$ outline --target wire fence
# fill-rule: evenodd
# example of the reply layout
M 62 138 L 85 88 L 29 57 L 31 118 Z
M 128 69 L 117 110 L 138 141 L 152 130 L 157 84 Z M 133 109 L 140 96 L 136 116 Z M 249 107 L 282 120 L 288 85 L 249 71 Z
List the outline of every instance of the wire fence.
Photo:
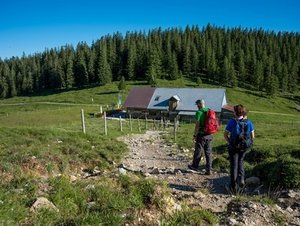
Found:
M 141 118 L 134 118 L 129 114 L 127 118 L 122 118 L 121 116 L 117 117 L 108 117 L 105 111 L 100 114 L 96 117 L 89 114 L 89 117 L 85 117 L 84 109 L 81 109 L 80 115 L 81 117 L 81 129 L 84 134 L 89 133 L 97 133 L 100 135 L 105 135 L 107 136 L 111 134 L 115 134 L 116 132 L 125 134 L 129 133 L 133 133 L 140 132 L 148 130 L 169 130 L 173 132 L 174 141 L 176 138 L 179 126 L 179 120 L 175 117 L 173 121 L 161 119 L 157 120 L 158 119 L 148 119 L 147 117 Z

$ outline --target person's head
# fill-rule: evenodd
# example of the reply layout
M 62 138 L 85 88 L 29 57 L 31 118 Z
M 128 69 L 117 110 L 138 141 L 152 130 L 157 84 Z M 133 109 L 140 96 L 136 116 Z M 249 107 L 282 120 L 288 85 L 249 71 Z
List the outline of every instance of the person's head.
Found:
M 243 105 L 239 104 L 237 105 L 235 105 L 234 108 L 234 112 L 235 116 L 239 117 L 243 116 L 241 117 L 246 117 L 248 112 L 247 110 Z
M 205 103 L 204 99 L 199 99 L 195 102 L 197 106 L 199 109 L 200 109 L 204 107 L 205 107 Z

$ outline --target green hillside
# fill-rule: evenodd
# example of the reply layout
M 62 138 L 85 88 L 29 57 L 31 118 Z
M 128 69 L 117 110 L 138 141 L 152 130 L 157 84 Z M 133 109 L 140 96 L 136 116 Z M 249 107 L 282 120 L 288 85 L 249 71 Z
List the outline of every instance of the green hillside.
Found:
M 131 133 L 128 121 L 124 122 L 122 132 L 118 121 L 108 121 L 108 136 L 104 136 L 104 122 L 101 118 L 90 117 L 89 113 L 98 112 L 100 104 L 105 108 L 111 109 L 118 101 L 118 83 L 113 83 L 108 85 L 84 89 L 61 92 L 46 92 L 30 97 L 15 97 L 0 101 L 0 168 L 1 174 L 0 191 L 0 220 L 14 226 L 19 223 L 38 225 L 65 225 L 75 223 L 81 225 L 101 224 L 106 225 L 119 225 L 125 222 L 131 222 L 134 218 L 134 210 L 147 207 L 147 198 L 152 195 L 157 182 L 148 181 L 137 175 L 137 178 L 117 177 L 112 173 L 127 149 L 124 144 L 115 139 L 120 135 Z M 299 187 L 300 120 L 299 107 L 299 94 L 292 97 L 280 96 L 269 98 L 264 94 L 242 89 L 227 88 L 227 99 L 230 104 L 243 103 L 250 109 L 249 117 L 255 123 L 256 137 L 254 149 L 246 164 L 248 174 L 256 173 L 270 186 Z M 214 169 L 222 171 L 228 170 L 228 160 L 221 131 L 215 136 L 214 147 Z M 58 213 L 48 210 L 37 213 L 30 213 L 29 208 L 33 202 L 40 195 L 45 196 L 62 211 Z M 193 149 L 192 138 L 193 124 L 185 124 L 180 126 L 177 138 L 178 146 Z M 158 85 L 162 87 L 200 87 L 188 80 L 179 79 L 174 81 L 159 80 Z M 76 177 L 83 172 L 93 172 L 94 168 L 101 172 L 100 180 L 71 182 L 70 177 Z M 145 85 L 145 82 L 128 82 L 122 97 L 124 101 L 131 87 Z M 82 108 L 85 112 L 86 126 L 86 134 L 82 134 L 80 112 Z M 146 128 L 143 123 L 139 128 L 136 120 L 133 125 L 133 133 L 143 132 Z M 87 203 L 97 200 L 101 205 L 96 206 L 94 210 L 86 209 Z M 85 188 L 92 183 L 96 190 L 89 190 Z M 281 181 L 276 180 L 278 174 L 285 174 Z M 123 212 L 128 213 L 126 218 L 120 217 Z M 167 140 L 173 143 L 172 134 Z M 202 84 L 202 87 L 214 87 L 214 86 Z M 148 128 L 153 128 L 149 123 Z

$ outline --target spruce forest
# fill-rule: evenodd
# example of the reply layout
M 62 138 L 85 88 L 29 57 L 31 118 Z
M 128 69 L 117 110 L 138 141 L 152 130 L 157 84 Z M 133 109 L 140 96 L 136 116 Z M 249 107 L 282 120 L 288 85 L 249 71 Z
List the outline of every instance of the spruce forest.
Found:
M 13 57 L 9 59 L 0 59 L 0 98 L 7 98 L 22 95 L 28 95 L 44 90 L 59 89 L 59 90 L 108 84 L 112 81 L 119 81 L 123 76 L 127 80 L 146 80 L 152 85 L 156 85 L 156 79 L 174 80 L 183 76 L 194 81 L 210 83 L 230 87 L 241 87 L 261 91 L 266 91 L 269 96 L 280 92 L 287 93 L 298 92 L 300 72 L 300 33 L 294 33 L 265 31 L 261 29 L 223 28 L 208 25 L 202 28 L 195 26 L 184 28 L 154 29 L 147 32 L 127 32 L 124 36 L 120 33 L 105 36 L 93 42 L 90 46 L 84 42 L 78 43 L 76 47 L 68 45 L 58 48 L 48 49 L 41 53 L 19 57 Z

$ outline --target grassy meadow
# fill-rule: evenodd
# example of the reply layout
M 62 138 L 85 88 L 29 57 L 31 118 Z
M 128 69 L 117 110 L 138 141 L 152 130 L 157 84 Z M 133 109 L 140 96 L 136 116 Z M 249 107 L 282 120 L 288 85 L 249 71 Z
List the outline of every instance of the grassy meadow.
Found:
M 101 104 L 104 110 L 116 104 L 118 97 L 117 82 L 106 86 L 60 92 L 45 92 L 38 95 L 27 97 L 16 97 L 0 101 L 0 225 L 14 225 L 18 224 L 33 225 L 116 225 L 134 222 L 137 215 L 137 210 L 151 206 L 155 206 L 159 210 L 165 209 L 160 197 L 152 198 L 158 186 L 157 182 L 146 180 L 138 175 L 131 177 L 118 175 L 115 170 L 122 157 L 127 150 L 124 144 L 115 139 L 120 135 L 131 133 L 128 121 L 123 122 L 123 129 L 121 133 L 119 121 L 115 120 L 108 120 L 108 136 L 105 136 L 103 119 L 89 116 L 98 111 Z M 267 179 L 270 175 L 263 171 L 263 167 L 273 166 L 277 164 L 291 173 L 298 169 L 294 175 L 299 177 L 300 125 L 299 103 L 294 102 L 299 96 L 291 98 L 283 97 L 268 98 L 258 93 L 240 89 L 227 89 L 227 98 L 230 104 L 243 103 L 250 109 L 249 118 L 254 122 L 256 134 L 255 144 L 251 156 L 247 161 L 247 170 Z M 228 165 L 227 157 L 222 131 L 215 135 L 214 146 L 214 151 L 216 158 L 214 162 L 216 169 L 225 170 Z M 182 124 L 179 128 L 176 141 L 180 147 L 193 149 L 192 139 L 193 124 Z M 46 197 L 55 204 L 59 212 L 48 210 L 36 212 L 30 211 L 30 207 L 37 197 Z M 159 80 L 159 87 L 197 87 L 193 82 L 180 79 L 174 82 Z M 88 179 L 79 181 L 79 175 L 83 172 L 89 173 L 96 169 L 100 172 L 99 180 Z M 143 82 L 128 82 L 126 89 L 122 95 L 124 101 L 131 87 L 145 85 Z M 80 109 L 84 109 L 86 124 L 86 134 L 82 134 Z M 287 178 L 289 187 L 300 186 L 298 177 Z M 196 220 L 201 222 L 214 217 L 205 212 Z M 140 132 L 137 121 L 134 121 L 132 134 Z M 166 217 L 164 221 L 168 225 L 173 225 L 174 218 Z M 141 122 L 141 132 L 145 131 L 145 125 Z M 187 211 L 177 215 L 189 215 Z M 74 181 L 70 180 L 71 176 L 78 179 Z M 172 134 L 167 139 L 172 142 Z M 295 168 L 289 168 L 290 164 Z M 212 224 L 217 221 L 211 220 Z

